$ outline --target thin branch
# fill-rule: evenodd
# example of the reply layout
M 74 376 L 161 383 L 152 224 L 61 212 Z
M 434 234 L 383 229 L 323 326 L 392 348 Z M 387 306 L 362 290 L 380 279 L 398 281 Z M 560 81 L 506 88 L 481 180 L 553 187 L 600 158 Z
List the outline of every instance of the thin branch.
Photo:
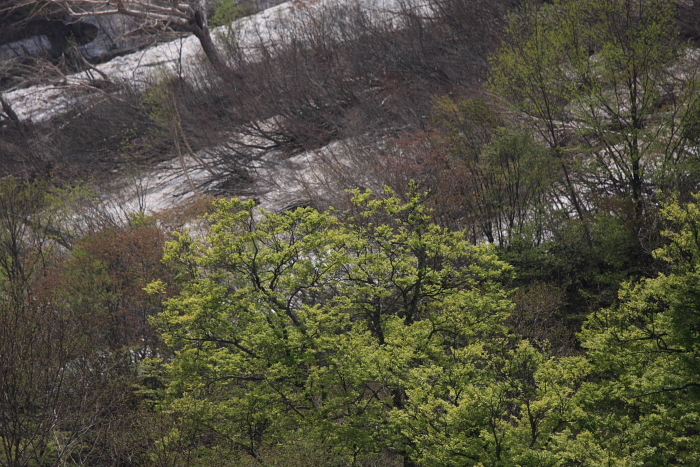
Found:
M 689 383 L 683 386 L 674 388 L 663 388 L 659 390 L 645 393 L 630 397 L 633 399 L 636 399 L 647 396 L 652 395 L 668 392 L 674 392 L 683 390 L 687 389 L 691 387 L 700 387 L 700 383 Z

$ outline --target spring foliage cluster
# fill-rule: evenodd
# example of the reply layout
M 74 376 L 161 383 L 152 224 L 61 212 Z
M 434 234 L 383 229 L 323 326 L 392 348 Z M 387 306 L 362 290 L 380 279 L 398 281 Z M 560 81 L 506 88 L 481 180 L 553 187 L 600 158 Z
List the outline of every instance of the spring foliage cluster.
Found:
M 460 234 L 433 225 L 416 192 L 405 202 L 394 196 L 378 200 L 359 190 L 352 199 L 358 209 L 347 223 L 333 215 L 305 208 L 282 214 L 255 214 L 253 202 L 220 201 L 210 218 L 212 234 L 203 239 L 184 234 L 168 245 L 166 257 L 176 263 L 184 291 L 167 302 L 167 309 L 155 319 L 167 342 L 179 350 L 168 365 L 167 405 L 231 451 L 264 462 L 289 458 L 291 451 L 323 446 L 324 452 L 313 460 L 325 465 L 364 465 L 381 454 L 401 459 L 405 465 L 691 465 L 699 454 L 697 442 L 697 320 L 692 295 L 698 247 L 687 230 L 698 226 L 697 206 L 669 206 L 666 215 L 681 224 L 670 246 L 657 252 L 661 256 L 690 256 L 690 262 L 673 260 L 674 273 L 623 288 L 620 305 L 591 314 L 581 336 L 586 356 L 550 357 L 543 349 L 512 334 L 504 324 L 513 307 L 504 291 L 512 269 L 498 260 L 492 247 L 469 245 Z

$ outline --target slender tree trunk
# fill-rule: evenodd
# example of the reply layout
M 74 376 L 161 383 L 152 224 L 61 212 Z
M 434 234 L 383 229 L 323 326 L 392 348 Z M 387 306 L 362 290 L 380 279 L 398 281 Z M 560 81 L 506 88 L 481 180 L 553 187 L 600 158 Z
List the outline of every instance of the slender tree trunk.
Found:
M 200 10 L 195 10 L 194 23 L 190 29 L 199 41 L 203 51 L 209 62 L 217 75 L 225 81 L 230 81 L 233 79 L 242 79 L 242 75 L 233 71 L 223 58 L 217 49 L 208 26 L 205 13 Z
M 629 147 L 631 163 L 630 186 L 633 208 L 635 234 L 638 236 L 639 230 L 643 224 L 642 220 L 644 213 L 642 196 L 643 182 L 641 161 L 642 153 L 640 146 L 639 135 L 644 127 L 643 117 L 640 108 L 644 105 L 640 102 L 639 77 L 636 67 L 632 66 L 632 74 L 628 85 L 630 94 L 630 109 L 632 124 L 632 139 Z
M 406 405 L 407 397 L 405 390 L 401 388 L 392 388 L 392 395 L 394 407 L 400 409 L 404 409 Z M 402 457 L 403 463 L 403 467 L 416 467 L 416 463 L 411 459 L 406 449 L 404 447 L 399 453 Z
M 565 162 L 557 149 L 557 157 L 559 158 L 565 180 L 574 209 L 583 225 L 585 238 L 588 246 L 592 248 L 592 240 L 588 225 L 584 215 L 583 207 L 581 205 L 576 188 L 570 177 L 568 169 Z

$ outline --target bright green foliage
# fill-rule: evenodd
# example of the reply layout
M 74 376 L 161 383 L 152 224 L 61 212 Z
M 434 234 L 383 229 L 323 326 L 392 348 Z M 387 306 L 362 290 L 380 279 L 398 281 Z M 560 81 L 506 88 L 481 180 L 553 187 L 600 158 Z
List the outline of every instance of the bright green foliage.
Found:
M 576 398 L 577 391 L 590 366 L 582 357 L 548 359 L 525 341 L 514 348 L 505 349 L 505 342 L 492 341 L 485 345 L 476 345 L 455 351 L 444 363 L 412 370 L 408 393 L 411 403 L 405 411 L 394 411 L 395 420 L 415 443 L 415 448 L 422 465 L 435 466 L 467 465 L 474 466 L 536 466 L 559 465 L 560 455 L 554 447 L 561 432 L 568 428 L 577 411 Z
M 469 245 L 461 235 L 433 225 L 414 188 L 408 200 L 373 198 L 369 192 L 355 192 L 355 212 L 344 219 L 305 208 L 282 214 L 257 213 L 253 202 L 219 201 L 206 239 L 182 235 L 168 246 L 167 257 L 178 267 L 184 292 L 167 302 L 167 310 L 155 319 L 167 341 L 178 349 L 175 359 L 166 367 L 169 382 L 164 408 L 182 421 L 169 437 L 160 441 L 165 453 L 186 445 L 189 464 L 265 463 L 291 465 L 368 465 L 372 463 L 436 466 L 638 466 L 696 465 L 700 459 L 698 446 L 700 382 L 698 378 L 700 324 L 697 291 L 700 251 L 700 206 L 669 205 L 664 212 L 673 228 L 666 234 L 672 242 L 656 254 L 672 263 L 673 273 L 623 288 L 620 305 L 592 314 L 581 335 L 589 355 L 554 358 L 510 334 L 503 323 L 512 308 L 499 283 L 511 270 L 495 258 L 491 247 Z M 309 453 L 303 461 L 296 453 Z
M 420 394 L 420 387 L 436 373 L 454 373 L 455 382 L 479 375 L 473 386 L 492 384 L 484 374 L 491 368 L 488 362 L 492 353 L 502 353 L 509 343 L 502 323 L 511 306 L 497 282 L 509 271 L 488 246 L 471 246 L 462 235 L 433 225 L 414 188 L 406 203 L 395 197 L 374 200 L 369 192 L 355 192 L 356 214 L 344 223 L 331 214 L 303 208 L 282 214 L 256 213 L 253 201 L 218 201 L 216 212 L 209 217 L 212 233 L 202 240 L 185 234 L 169 245 L 165 256 L 179 266 L 184 292 L 167 302 L 167 310 L 155 319 L 168 342 L 179 350 L 170 366 L 169 407 L 195 422 L 214 439 L 236 452 L 256 457 L 280 456 L 302 443 L 324 446 L 328 463 L 361 463 L 363 459 L 385 453 L 416 459 L 415 438 L 403 419 L 419 401 L 421 405 L 437 395 Z
M 700 346 L 700 298 L 697 293 L 700 282 L 700 206 L 693 203 L 685 205 L 674 203 L 662 210 L 671 227 L 665 234 L 671 243 L 655 252 L 656 256 L 670 263 L 671 273 L 625 286 L 620 294 L 620 305 L 592 314 L 581 335 L 584 346 L 589 349 L 589 356 L 598 376 L 583 388 L 580 395 L 581 407 L 587 415 L 580 419 L 581 425 L 575 438 L 567 441 L 569 449 L 580 450 L 571 457 L 587 456 L 597 460 L 586 465 L 642 465 L 646 466 L 697 465 L 700 461 Z

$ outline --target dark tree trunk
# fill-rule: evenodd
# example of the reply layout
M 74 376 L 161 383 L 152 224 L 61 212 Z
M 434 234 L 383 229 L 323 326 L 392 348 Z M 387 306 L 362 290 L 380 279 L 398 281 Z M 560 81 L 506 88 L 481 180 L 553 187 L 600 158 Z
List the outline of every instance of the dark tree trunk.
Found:
M 207 22 L 205 13 L 198 9 L 195 11 L 193 20 L 189 29 L 199 41 L 203 51 L 209 62 L 217 75 L 225 81 L 229 81 L 233 79 L 240 79 L 241 75 L 234 72 L 221 56 L 212 38 Z

